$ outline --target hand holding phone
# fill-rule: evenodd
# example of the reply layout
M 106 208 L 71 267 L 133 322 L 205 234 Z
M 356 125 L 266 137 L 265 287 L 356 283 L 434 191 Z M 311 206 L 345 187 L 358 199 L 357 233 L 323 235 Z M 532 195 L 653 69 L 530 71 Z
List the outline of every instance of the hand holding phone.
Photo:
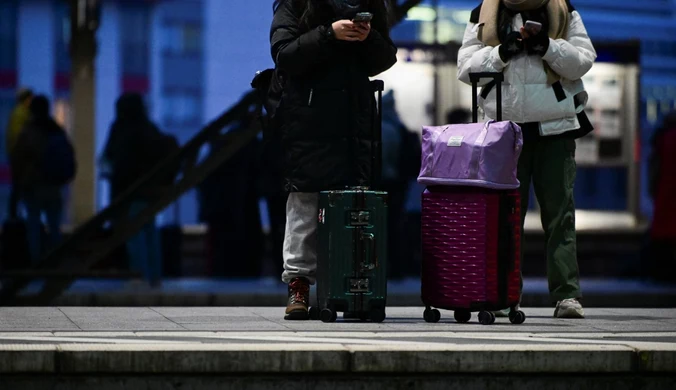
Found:
M 346 41 L 364 41 L 368 36 L 370 32 L 370 23 L 356 23 L 350 20 L 344 19 L 346 20 L 339 20 L 333 23 L 331 27 L 334 33 L 335 39 Z
M 352 21 L 355 23 L 369 23 L 372 19 L 373 18 L 373 14 L 369 12 L 361 12 L 357 14 L 356 15 Z
M 531 36 L 534 36 L 540 33 L 542 29 L 542 25 L 541 23 L 530 20 L 528 20 L 525 24 L 523 29 L 527 34 L 523 38 L 527 38 Z
M 521 30 L 521 33 L 524 39 L 528 54 L 531 55 L 536 55 L 543 56 L 547 53 L 550 43 L 550 39 L 547 33 L 542 33 L 542 24 L 540 23 L 528 20 Z
M 361 12 L 354 17 L 352 21 L 354 24 L 355 28 L 359 35 L 359 41 L 363 41 L 369 36 L 371 28 L 370 23 L 373 17 L 373 14 L 369 12 Z

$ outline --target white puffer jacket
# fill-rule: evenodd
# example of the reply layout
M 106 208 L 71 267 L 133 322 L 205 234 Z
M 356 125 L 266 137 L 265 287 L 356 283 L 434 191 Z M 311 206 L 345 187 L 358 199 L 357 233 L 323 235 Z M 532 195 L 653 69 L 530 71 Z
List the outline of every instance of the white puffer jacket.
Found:
M 477 37 L 477 24 L 469 22 L 458 57 L 459 80 L 470 85 L 469 74 L 475 72 L 503 72 L 505 77 L 503 88 L 503 119 L 519 123 L 532 122 L 541 122 L 540 135 L 554 135 L 580 128 L 576 114 L 584 110 L 588 99 L 581 79 L 591 68 L 597 56 L 578 11 L 573 11 L 570 16 L 569 26 L 566 39 L 550 39 L 549 49 L 543 57 L 536 55 L 528 55 L 525 51 L 514 57 L 507 64 L 501 60 L 497 47 L 486 46 Z M 543 60 L 561 77 L 561 84 L 566 95 L 565 99 L 559 102 L 551 85 L 547 85 L 547 77 L 544 69 Z M 492 88 L 486 99 L 479 98 L 479 103 L 482 107 L 487 118 L 496 118 L 495 88 Z M 517 13 L 512 22 L 513 31 L 519 31 L 523 24 L 522 16 Z M 573 98 L 576 94 L 580 104 L 576 107 Z M 491 80 L 482 80 L 481 86 Z

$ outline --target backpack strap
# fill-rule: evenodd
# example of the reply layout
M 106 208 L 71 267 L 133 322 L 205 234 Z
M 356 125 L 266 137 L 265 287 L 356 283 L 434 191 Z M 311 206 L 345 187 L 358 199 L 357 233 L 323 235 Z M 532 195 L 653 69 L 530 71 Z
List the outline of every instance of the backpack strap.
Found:
M 574 11 L 576 11 L 575 7 L 571 4 L 570 0 L 566 0 L 566 4 L 568 9 L 568 12 L 571 13 Z
M 472 23 L 477 24 L 479 23 L 481 7 L 482 7 L 482 3 L 477 6 L 477 7 L 473 9 L 470 15 L 470 20 L 468 20 Z

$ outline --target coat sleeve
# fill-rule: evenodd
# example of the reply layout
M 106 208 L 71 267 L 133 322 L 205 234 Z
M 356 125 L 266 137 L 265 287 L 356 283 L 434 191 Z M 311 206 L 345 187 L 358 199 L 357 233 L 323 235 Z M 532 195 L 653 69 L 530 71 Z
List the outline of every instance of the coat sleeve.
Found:
M 571 80 L 577 80 L 582 78 L 591 68 L 597 56 L 596 52 L 586 30 L 578 11 L 572 11 L 568 31 L 566 39 L 550 39 L 550 43 L 549 48 L 543 58 L 557 74 L 566 79 Z
M 458 79 L 467 84 L 471 84 L 469 74 L 477 72 L 502 72 L 507 64 L 500 59 L 499 52 L 499 46 L 495 47 L 487 46 L 477 38 L 477 24 L 469 22 L 467 26 L 463 38 L 463 42 L 458 54 Z M 484 80 L 479 85 L 489 82 L 491 80 Z
M 360 49 L 360 57 L 363 59 L 369 75 L 371 77 L 375 76 L 391 68 L 397 61 L 396 54 L 398 50 L 390 38 L 384 36 L 375 29 L 372 29 L 367 39 L 362 42 Z
M 277 66 L 289 75 L 299 75 L 309 71 L 327 61 L 331 56 L 332 39 L 325 34 L 327 26 L 320 26 L 304 33 L 300 33 L 300 21 L 293 8 L 292 1 L 285 1 L 274 14 L 270 34 L 271 52 L 273 60 Z

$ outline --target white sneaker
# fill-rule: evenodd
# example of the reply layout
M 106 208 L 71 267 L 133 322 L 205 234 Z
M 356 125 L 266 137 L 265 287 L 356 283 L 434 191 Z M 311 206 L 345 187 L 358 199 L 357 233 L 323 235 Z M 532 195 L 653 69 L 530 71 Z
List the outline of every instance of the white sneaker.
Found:
M 584 311 L 581 305 L 577 299 L 569 298 L 558 302 L 554 313 L 554 317 L 559 318 L 584 318 Z
M 510 312 L 510 309 L 503 309 L 505 310 L 495 311 L 492 313 L 497 317 L 508 317 Z

